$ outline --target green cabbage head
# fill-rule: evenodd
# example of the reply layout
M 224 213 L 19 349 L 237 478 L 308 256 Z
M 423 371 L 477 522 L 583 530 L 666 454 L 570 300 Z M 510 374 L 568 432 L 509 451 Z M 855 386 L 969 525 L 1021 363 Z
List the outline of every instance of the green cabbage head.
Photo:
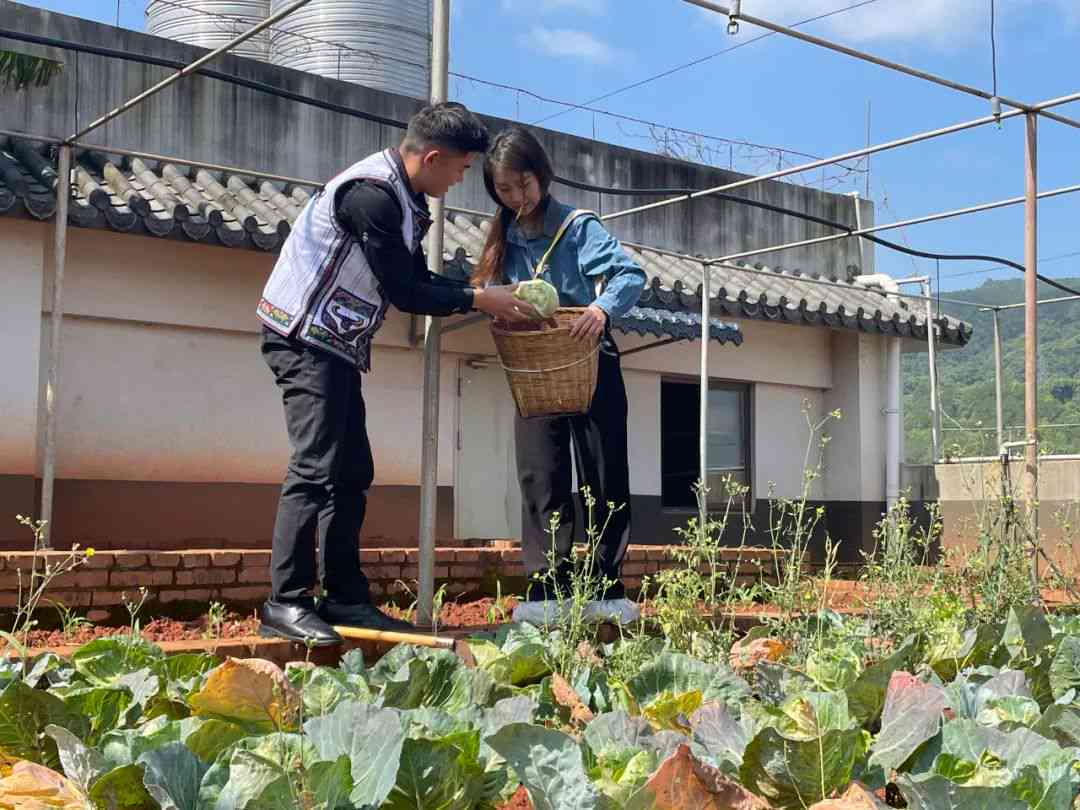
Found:
M 534 279 L 519 283 L 514 293 L 515 297 L 532 305 L 542 318 L 549 318 L 554 314 L 559 304 L 557 291 L 550 283 L 542 279 Z

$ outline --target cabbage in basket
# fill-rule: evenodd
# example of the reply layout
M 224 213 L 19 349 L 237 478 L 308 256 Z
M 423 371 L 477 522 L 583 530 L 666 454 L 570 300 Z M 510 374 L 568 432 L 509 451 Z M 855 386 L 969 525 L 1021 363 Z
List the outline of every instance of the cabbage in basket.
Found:
M 542 279 L 535 279 L 518 283 L 514 293 L 515 297 L 533 306 L 541 318 L 545 319 L 551 317 L 559 306 L 558 294 L 555 288 L 548 282 Z

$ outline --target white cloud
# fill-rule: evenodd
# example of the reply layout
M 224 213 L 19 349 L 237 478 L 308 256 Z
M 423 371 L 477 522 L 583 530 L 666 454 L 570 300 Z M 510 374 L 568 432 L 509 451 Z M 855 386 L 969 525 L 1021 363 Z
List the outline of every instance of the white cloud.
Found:
M 835 15 L 807 26 L 806 29 L 852 43 L 863 42 L 901 41 L 938 47 L 966 44 L 979 37 L 988 37 L 989 3 L 984 0 L 883 0 L 863 7 Z M 794 22 L 837 10 L 853 4 L 854 0 L 742 0 L 742 12 L 788 25 Z M 1019 16 L 1028 14 L 1053 15 L 1069 25 L 1080 22 L 1076 0 L 997 0 L 997 13 L 999 44 L 1008 26 Z M 762 29 L 745 24 L 741 27 L 740 38 L 757 35 Z M 727 18 L 714 12 L 702 11 L 711 21 L 726 25 Z
M 594 16 L 603 15 L 607 10 L 607 0 L 502 0 L 502 7 L 504 11 L 519 12 L 524 11 L 546 13 L 560 11 L 580 12 Z
M 522 40 L 528 47 L 540 53 L 558 58 L 574 58 L 597 64 L 608 64 L 616 60 L 619 55 L 619 51 L 586 31 L 570 29 L 552 29 L 541 26 L 534 26 Z

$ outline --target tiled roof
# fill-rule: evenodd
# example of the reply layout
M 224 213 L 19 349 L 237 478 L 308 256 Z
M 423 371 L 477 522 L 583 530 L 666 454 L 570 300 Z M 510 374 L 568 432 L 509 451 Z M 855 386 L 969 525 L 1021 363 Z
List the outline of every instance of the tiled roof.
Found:
M 856 329 L 868 332 L 925 340 L 927 335 L 925 311 L 919 304 L 917 309 L 901 299 L 889 298 L 882 291 L 851 282 L 848 277 L 856 273 L 849 271 L 838 277 L 736 262 L 730 265 L 712 265 L 710 272 L 711 311 L 714 315 L 785 323 Z M 623 246 L 645 271 L 649 282 L 639 302 L 639 307 L 696 313 L 700 311 L 700 289 L 704 265 L 701 260 L 623 241 Z M 454 212 L 448 220 L 444 238 L 444 255 L 459 274 L 467 272 L 468 262 L 480 254 L 488 226 L 483 214 Z M 972 333 L 971 325 L 945 314 L 938 320 L 940 340 L 956 345 L 966 345 Z
M 701 336 L 701 316 L 697 313 L 648 307 L 634 306 L 623 316 L 614 320 L 614 327 L 624 333 L 634 333 L 642 336 L 651 335 L 662 339 L 671 338 L 679 340 L 699 340 Z M 716 318 L 710 318 L 709 334 L 712 340 L 722 343 L 743 344 L 743 335 L 736 325 L 730 324 Z
M 202 168 L 164 162 L 154 166 L 137 158 L 123 159 L 88 150 L 77 154 L 69 222 L 77 225 L 273 252 L 279 249 L 304 204 L 316 190 L 316 186 L 285 186 L 252 176 L 222 175 Z M 714 315 L 855 330 L 926 340 L 926 319 L 922 309 L 849 281 L 850 270 L 830 275 L 738 263 L 734 266 L 712 266 L 710 280 Z M 0 138 L 0 212 L 47 220 L 55 214 L 55 166 L 31 140 Z M 696 314 L 700 309 L 701 260 L 624 242 L 624 246 L 648 274 L 649 283 L 637 305 L 644 309 Z M 444 254 L 450 272 L 464 273 L 481 250 L 487 229 L 486 216 L 482 213 L 451 211 L 446 219 Z M 962 346 L 970 339 L 971 325 L 945 314 L 938 321 L 941 341 Z M 685 328 L 701 331 L 697 314 Z M 806 279 L 832 279 L 836 284 L 818 284 Z

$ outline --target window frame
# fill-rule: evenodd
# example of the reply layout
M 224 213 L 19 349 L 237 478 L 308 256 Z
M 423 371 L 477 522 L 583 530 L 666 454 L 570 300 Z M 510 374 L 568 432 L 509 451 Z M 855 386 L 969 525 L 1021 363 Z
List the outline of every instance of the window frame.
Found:
M 741 502 L 733 502 L 730 509 L 734 512 L 752 513 L 756 503 L 756 495 L 753 479 L 753 449 L 755 445 L 754 425 L 753 418 L 756 387 L 753 382 L 709 377 L 709 391 L 732 390 L 742 393 L 743 446 L 744 464 L 742 468 L 729 468 L 733 471 L 737 469 L 743 469 L 748 490 L 745 500 Z M 698 513 L 697 506 L 667 506 L 663 500 L 664 495 L 663 444 L 664 440 L 663 419 L 663 385 L 668 384 L 688 385 L 697 389 L 700 385 L 700 378 L 692 375 L 664 373 L 660 375 L 661 395 L 659 399 L 658 418 L 660 429 L 661 454 L 659 459 L 661 484 L 661 511 L 666 514 L 677 515 L 693 515 Z M 712 515 L 721 509 L 716 506 L 710 506 L 709 510 Z

